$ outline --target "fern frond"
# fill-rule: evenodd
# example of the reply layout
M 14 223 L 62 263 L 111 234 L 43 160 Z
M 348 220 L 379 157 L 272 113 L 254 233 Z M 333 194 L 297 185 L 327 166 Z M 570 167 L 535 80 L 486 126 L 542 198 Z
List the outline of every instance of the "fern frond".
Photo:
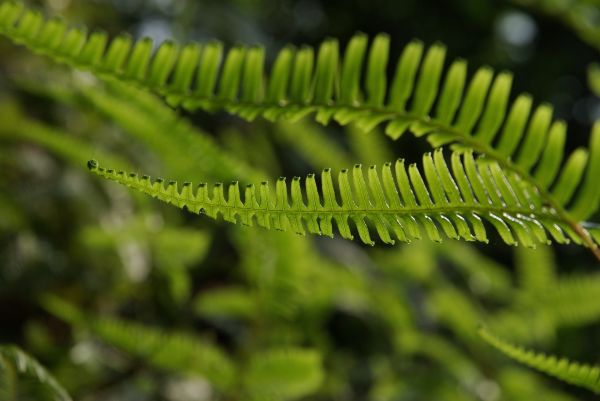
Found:
M 258 312 L 258 307 L 257 302 L 252 293 L 243 287 L 232 286 L 230 287 L 213 289 L 203 291 L 193 300 L 194 310 L 198 315 L 208 318 L 233 318 L 248 319 L 255 318 Z
M 78 167 L 83 166 L 90 154 L 97 155 L 96 157 L 105 157 L 111 161 L 110 163 L 121 168 L 129 168 L 130 164 L 120 157 L 111 154 L 71 135 L 69 135 L 60 129 L 43 124 L 28 118 L 18 109 L 11 107 L 3 110 L 11 111 L 11 119 L 5 120 L 0 129 L 0 142 L 9 141 L 30 142 L 38 145 L 69 163 Z
M 108 90 L 104 91 L 97 87 L 78 89 L 85 100 L 93 105 L 94 109 L 117 123 L 131 135 L 138 138 L 158 154 L 170 171 L 180 177 L 184 177 L 190 174 L 193 168 L 201 168 L 204 173 L 216 179 L 230 179 L 234 177 L 246 181 L 263 180 L 263 175 L 249 165 L 238 160 L 220 147 L 212 137 L 195 126 L 166 105 L 160 99 L 148 92 L 115 82 L 108 86 Z
M 526 292 L 543 295 L 546 291 L 550 291 L 560 284 L 557 277 L 557 268 L 551 247 L 540 247 L 534 251 L 518 247 L 515 251 L 515 265 L 519 287 Z
M 569 237 L 579 239 L 567 223 L 559 218 L 555 211 L 542 205 L 539 195 L 515 177 L 508 178 L 496 163 L 475 160 L 471 153 L 453 153 L 451 159 L 452 172 L 446 163 L 442 151 L 438 150 L 432 155 L 427 153 L 423 159 L 424 178 L 415 164 L 405 167 L 403 160 L 384 164 L 380 177 L 376 166 L 369 167 L 367 181 L 360 165 L 355 165 L 351 172 L 346 169 L 340 171 L 335 187 L 330 169 L 323 170 L 319 188 L 314 174 L 308 175 L 303 186 L 299 177 L 294 178 L 289 189 L 283 176 L 277 181 L 274 195 L 265 181 L 257 189 L 253 184 L 246 187 L 243 201 L 238 182 L 233 182 L 228 188 L 226 197 L 224 185 L 218 182 L 210 195 L 207 184 L 200 184 L 195 194 L 191 183 L 184 183 L 180 190 L 174 180 L 165 187 L 163 180 L 102 168 L 93 159 L 87 164 L 91 171 L 103 177 L 131 187 L 171 204 L 216 219 L 220 213 L 226 221 L 252 226 L 256 223 L 263 228 L 333 236 L 333 221 L 343 238 L 352 239 L 351 221 L 363 243 L 373 244 L 367 222 L 371 223 L 383 243 L 394 243 L 392 236 L 406 242 L 420 238 L 422 229 L 432 241 L 442 241 L 442 233 L 453 239 L 487 241 L 486 228 L 481 220 L 489 221 L 507 244 L 521 244 L 533 247 L 537 242 L 546 243 L 550 240 L 547 233 L 559 243 L 566 243 Z
M 71 398 L 66 391 L 50 374 L 42 365 L 30 356 L 15 346 L 9 346 L 5 345 L 0 347 L 0 399 L 7 401 L 24 401 L 28 400 L 51 401 L 71 401 Z
M 562 381 L 586 388 L 600 395 L 600 366 L 590 365 L 577 363 L 567 359 L 535 352 L 509 343 L 497 337 L 484 328 L 479 328 L 479 335 L 488 343 L 511 358 L 528 366 L 539 371 L 555 377 Z
M 243 381 L 250 400 L 262 400 L 269 399 L 287 401 L 303 398 L 315 392 L 321 385 L 324 380 L 322 357 L 318 351 L 312 349 L 292 348 L 276 348 L 263 351 L 252 358 L 247 367 Z
M 399 59 L 390 85 L 386 73 L 389 56 L 389 36 L 376 36 L 369 48 L 367 36 L 359 34 L 350 40 L 341 58 L 337 40 L 326 40 L 317 51 L 310 47 L 286 47 L 278 53 L 267 80 L 264 71 L 265 50 L 260 47 L 233 47 L 225 54 L 222 43 L 178 45 L 167 40 L 153 53 L 150 39 L 142 39 L 134 43 L 128 35 L 122 35 L 110 41 L 105 33 L 95 32 L 88 35 L 81 28 L 68 29 L 65 22 L 54 19 L 46 20 L 38 13 L 11 2 L 0 5 L 0 32 L 14 41 L 62 62 L 94 72 L 103 77 L 129 81 L 163 95 L 174 105 L 179 104 L 188 109 L 224 110 L 250 120 L 260 115 L 268 119 L 295 119 L 314 113 L 318 121 L 326 123 L 333 118 L 341 124 L 354 122 L 365 131 L 385 122 L 387 134 L 396 139 L 408 129 L 418 136 L 426 134 L 434 148 L 452 142 L 496 161 L 505 172 L 513 174 L 535 187 L 544 203 L 551 207 L 579 238 L 600 260 L 600 251 L 591 237 L 600 234 L 589 232 L 578 223 L 597 211 L 600 198 L 600 186 L 593 184 L 600 171 L 600 127 L 595 127 L 589 151 L 581 148 L 571 154 L 562 168 L 566 127 L 562 121 L 552 122 L 552 108 L 544 103 L 532 112 L 532 101 L 529 95 L 519 95 L 511 106 L 509 100 L 512 76 L 505 72 L 496 75 L 487 67 L 480 68 L 467 85 L 465 60 L 453 61 L 443 79 L 445 48 L 438 43 L 425 50 L 421 42 L 415 41 L 407 45 Z
M 222 350 L 209 342 L 190 334 L 164 331 L 145 325 L 134 322 L 106 317 L 108 318 L 97 318 L 90 322 L 88 327 L 93 333 L 104 341 L 132 355 L 142 358 L 155 367 L 175 372 L 204 376 L 220 389 L 228 389 L 235 380 L 235 368 L 232 362 Z
M 548 314 L 559 327 L 578 327 L 597 322 L 600 317 L 600 302 L 597 297 L 600 292 L 600 275 L 596 274 L 564 276 L 556 283 L 541 290 L 536 294 L 534 299 L 537 303 L 536 310 Z
M 75 327 L 86 329 L 101 340 L 129 354 L 142 359 L 152 366 L 164 370 L 191 375 L 196 375 L 205 377 L 219 389 L 228 389 L 235 380 L 236 368 L 225 352 L 217 346 L 202 338 L 188 333 L 162 330 L 148 325 L 113 317 L 107 317 L 89 316 L 75 306 L 53 295 L 42 295 L 40 305 L 54 315 Z

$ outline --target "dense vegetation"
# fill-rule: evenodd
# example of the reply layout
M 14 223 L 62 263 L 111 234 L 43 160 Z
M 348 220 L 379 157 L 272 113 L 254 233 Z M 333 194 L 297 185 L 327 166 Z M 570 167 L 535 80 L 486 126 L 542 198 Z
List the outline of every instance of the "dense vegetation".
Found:
M 72 2 L 64 0 L 37 3 L 0 2 L 1 67 L 0 130 L 0 400 L 391 400 L 576 400 L 600 393 L 600 367 L 595 366 L 600 310 L 599 262 L 600 144 L 599 104 L 600 68 L 593 64 L 600 46 L 600 28 L 590 15 L 600 12 L 594 0 L 562 1 L 359 2 L 270 0 Z

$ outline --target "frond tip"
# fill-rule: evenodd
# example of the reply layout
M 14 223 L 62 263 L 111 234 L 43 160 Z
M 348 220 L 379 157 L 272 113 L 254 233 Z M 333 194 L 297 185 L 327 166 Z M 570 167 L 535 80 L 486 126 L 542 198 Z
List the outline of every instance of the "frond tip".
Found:
M 266 181 L 257 186 L 249 185 L 245 188 L 243 200 L 238 182 L 230 183 L 226 197 L 223 183 L 214 184 L 211 195 L 207 184 L 200 184 L 195 192 L 188 181 L 179 188 L 175 181 L 168 182 L 166 186 L 164 180 L 103 168 L 93 159 L 87 163 L 91 171 L 105 178 L 133 188 L 181 208 L 216 218 L 221 214 L 226 221 L 277 230 L 333 236 L 333 222 L 343 238 L 352 239 L 355 230 L 363 242 L 372 245 L 371 232 L 373 227 L 383 243 L 394 244 L 393 237 L 405 242 L 421 238 L 423 230 L 432 241 L 442 241 L 442 235 L 455 239 L 487 241 L 485 221 L 491 224 L 505 242 L 512 245 L 521 244 L 532 247 L 537 243 L 549 243 L 548 232 L 558 243 L 566 243 L 569 237 L 578 243 L 579 237 L 552 209 L 544 205 L 537 192 L 516 176 L 504 174 L 497 163 L 474 158 L 471 152 L 452 153 L 450 169 L 440 149 L 423 157 L 423 175 L 414 163 L 406 167 L 403 160 L 384 164 L 380 171 L 374 166 L 368 168 L 366 180 L 361 165 L 340 171 L 335 186 L 330 168 L 323 170 L 319 182 L 314 174 L 309 174 L 302 185 L 300 177 L 294 177 L 289 187 L 283 177 L 277 179 L 274 194 Z
M 586 388 L 600 395 L 600 367 L 574 362 L 567 359 L 535 352 L 509 343 L 499 338 L 482 327 L 479 331 L 480 336 L 488 343 L 509 357 L 532 368 L 574 385 Z

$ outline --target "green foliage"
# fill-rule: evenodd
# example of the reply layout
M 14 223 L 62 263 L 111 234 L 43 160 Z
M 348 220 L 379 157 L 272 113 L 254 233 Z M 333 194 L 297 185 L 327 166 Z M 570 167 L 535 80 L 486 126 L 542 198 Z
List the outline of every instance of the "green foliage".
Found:
M 258 312 L 256 301 L 252 294 L 242 288 L 228 287 L 230 288 L 220 288 L 205 292 L 194 300 L 194 307 L 196 312 L 201 316 L 218 319 L 220 318 L 239 319 L 246 319 L 255 318 Z
M 588 84 L 593 92 L 598 96 L 600 95 L 600 66 L 597 64 L 591 64 L 588 68 Z
M 89 317 L 85 316 L 73 306 L 69 305 L 58 299 L 52 297 L 44 299 L 48 309 L 53 313 L 73 324 L 89 330 L 100 339 L 149 364 L 158 368 L 190 375 L 200 375 L 205 377 L 221 389 L 232 386 L 235 379 L 235 368 L 222 350 L 209 342 L 186 333 L 171 333 L 145 325 L 116 318 L 104 317 Z
M 535 352 L 521 347 L 516 346 L 502 340 L 483 328 L 479 332 L 482 338 L 487 342 L 508 356 L 522 363 L 547 374 L 569 383 L 590 389 L 596 393 L 600 393 L 600 367 L 572 362 L 567 359 Z
M 250 361 L 245 373 L 244 382 L 251 399 L 262 400 L 289 400 L 298 399 L 314 392 L 322 383 L 324 377 L 320 355 L 313 350 L 299 349 L 279 349 L 269 351 L 257 356 Z
M 446 49 L 437 43 L 425 53 L 421 42 L 413 42 L 405 48 L 397 64 L 396 72 L 388 90 L 386 74 L 390 39 L 385 35 L 376 36 L 369 50 L 367 36 L 358 34 L 348 43 L 343 59 L 339 55 L 337 40 L 329 40 L 321 44 L 315 61 L 314 51 L 306 46 L 297 51 L 287 46 L 277 55 L 268 84 L 263 76 L 265 53 L 263 48 L 234 47 L 224 57 L 221 43 L 210 43 L 204 46 L 195 43 L 180 47 L 167 41 L 152 54 L 152 42 L 144 38 L 134 44 L 128 35 L 118 37 L 108 44 L 107 34 L 94 32 L 89 37 L 79 29 L 68 30 L 63 21 L 45 20 L 38 12 L 23 10 L 20 5 L 8 2 L 0 10 L 0 30 L 14 41 L 66 63 L 93 71 L 102 76 L 133 82 L 166 96 L 171 104 L 181 104 L 187 108 L 223 109 L 251 120 L 260 114 L 270 119 L 286 118 L 295 119 L 316 111 L 318 121 L 326 124 L 332 117 L 342 124 L 354 122 L 366 132 L 385 121 L 387 134 L 396 139 L 409 127 L 417 136 L 426 135 L 434 147 L 456 142 L 495 161 L 510 175 L 515 174 L 539 193 L 540 200 L 552 208 L 586 246 L 596 250 L 596 246 L 580 222 L 596 212 L 600 198 L 600 190 L 593 182 L 600 170 L 600 134 L 593 133 L 589 151 L 578 149 L 570 156 L 562 169 L 566 128 L 563 122 L 552 122 L 552 107 L 542 104 L 531 114 L 531 98 L 526 95 L 519 96 L 507 113 L 512 77 L 507 73 L 501 73 L 493 80 L 493 72 L 487 67 L 480 68 L 466 86 L 466 63 L 460 59 L 452 64 L 439 92 Z M 364 99 L 360 78 L 365 64 Z M 405 107 L 409 98 L 413 99 L 410 108 Z M 435 115 L 430 111 L 436 102 Z M 496 144 L 491 143 L 499 133 Z
M 250 166 L 238 160 L 232 158 L 227 154 L 219 149 L 215 142 L 210 136 L 194 127 L 189 121 L 181 117 L 152 94 L 116 82 L 111 84 L 107 90 L 101 90 L 97 87 L 83 88 L 78 89 L 84 101 L 89 102 L 94 109 L 121 126 L 132 136 L 149 145 L 157 154 L 161 154 L 163 159 L 168 161 L 168 170 L 178 177 L 186 177 L 193 173 L 186 158 L 193 160 L 193 164 L 199 166 L 204 173 L 212 177 L 220 179 L 233 179 L 254 180 L 261 179 L 262 175 Z
M 351 180 L 347 168 L 339 172 L 337 191 L 333 183 L 330 169 L 323 170 L 320 191 L 317 187 L 314 175 L 308 175 L 303 190 L 299 179 L 295 177 L 289 190 L 284 178 L 278 179 L 274 197 L 265 181 L 257 189 L 248 185 L 242 202 L 238 183 L 229 185 L 227 199 L 222 184 L 216 184 L 212 197 L 206 184 L 200 184 L 195 194 L 190 183 L 185 183 L 180 190 L 173 180 L 165 188 L 163 179 L 153 180 L 146 175 L 140 179 L 136 174 L 102 168 L 93 160 L 87 164 L 92 172 L 143 192 L 173 205 L 215 218 L 221 213 L 226 221 L 237 222 L 237 217 L 245 225 L 252 226 L 255 218 L 259 226 L 305 234 L 304 223 L 310 233 L 333 236 L 333 220 L 343 238 L 352 239 L 349 219 L 355 224 L 361 240 L 367 244 L 373 244 L 364 218 L 373 223 L 382 242 L 393 244 L 392 231 L 399 240 L 407 242 L 421 237 L 421 228 L 432 241 L 441 241 L 439 226 L 445 235 L 453 239 L 488 241 L 481 218 L 493 224 L 506 243 L 534 246 L 536 242 L 547 243 L 546 229 L 560 243 L 568 242 L 562 230 L 567 231 L 577 241 L 577 235 L 572 233 L 569 226 L 556 217 L 556 211 L 542 207 L 542 201 L 515 177 L 506 177 L 496 163 L 477 163 L 470 153 L 452 155 L 452 174 L 440 151 L 436 151 L 433 157 L 428 154 L 422 159 L 427 185 L 416 166 L 411 164 L 407 170 L 402 159 L 394 164 L 395 179 L 390 162 L 383 165 L 380 180 L 375 166 L 369 167 L 367 183 L 360 165 L 354 165 Z M 291 206 L 287 198 L 291 191 Z M 341 205 L 336 198 L 336 192 L 341 199 Z
M 0 346 L 0 398 L 5 401 L 26 401 L 30 400 L 47 401 L 71 401 L 71 398 L 62 386 L 33 358 L 15 346 L 5 346 Z
M 577 246 L 549 247 L 549 242 L 584 244 L 599 257 L 600 228 L 592 222 L 599 204 L 600 125 L 595 125 L 589 142 L 576 123 L 570 135 L 549 104 L 534 106 L 530 94 L 511 96 L 512 75 L 482 67 L 468 74 L 465 60 L 446 62 L 446 47 L 413 41 L 402 49 L 389 39 L 409 35 L 439 37 L 476 63 L 482 58 L 518 71 L 530 90 L 552 100 L 559 117 L 592 123 L 596 100 L 579 88 L 580 67 L 590 57 L 553 41 L 548 59 L 538 53 L 551 31 L 537 37 L 535 44 L 504 50 L 501 36 L 486 36 L 510 9 L 491 7 L 486 2 L 438 3 L 427 12 L 427 1 L 355 6 L 358 20 L 333 2 L 245 1 L 193 2 L 147 2 L 142 13 L 136 2 L 47 2 L 45 8 L 86 24 L 133 32 L 112 39 L 104 32 L 90 32 L 7 1 L 0 3 L 0 34 L 60 62 L 93 73 L 71 72 L 8 46 L 0 46 L 3 96 L 0 102 L 0 303 L 0 335 L 39 357 L 76 400 L 340 400 L 573 401 L 571 390 L 489 353 L 476 334 L 481 321 L 491 328 L 481 336 L 511 355 L 580 385 L 593 385 L 586 369 L 524 351 L 508 342 L 556 346 L 565 352 L 593 352 L 585 331 L 593 330 L 600 314 L 598 275 Z M 17 388 L 27 398 L 44 399 L 37 389 L 48 392 L 35 368 L 17 378 L 11 357 L 0 359 L 0 398 Z M 258 40 L 266 46 L 226 45 L 214 41 L 184 44 L 131 39 L 166 28 L 173 37 L 205 38 L 207 32 L 232 32 L 245 40 Z M 306 25 L 326 13 L 321 26 L 304 35 L 302 26 L 276 28 L 284 11 Z M 166 204 L 244 225 L 258 225 L 268 230 L 221 225 L 185 214 Z M 91 157 L 111 166 L 111 170 L 89 163 L 94 173 L 141 191 L 130 191 L 95 179 L 84 167 Z M 217 185 L 182 185 L 125 171 L 172 177 L 180 182 L 197 177 Z M 270 188 L 265 179 L 323 170 L 323 174 L 278 181 Z M 393 25 L 368 23 L 370 12 L 393 16 Z M 415 165 L 427 143 L 401 135 L 409 131 L 436 148 Z M 366 32 L 389 31 L 373 38 L 347 31 L 358 22 Z M 306 233 L 362 239 L 355 242 L 294 235 Z M 590 88 L 595 92 L 599 73 L 593 65 L 589 71 Z M 438 23 L 433 27 L 414 17 L 417 9 Z M 223 22 L 245 8 L 248 21 Z M 443 31 L 444 21 L 458 19 L 465 23 Z M 325 29 L 348 43 L 329 38 L 319 45 Z M 284 45 L 286 41 L 318 43 L 316 47 Z M 397 247 L 374 246 L 376 237 Z M 574 268 L 569 275 L 561 274 L 560 264 Z M 390 164 L 401 151 L 406 159 Z M 164 201 L 154 203 L 144 193 Z M 278 55 L 265 51 L 280 47 Z

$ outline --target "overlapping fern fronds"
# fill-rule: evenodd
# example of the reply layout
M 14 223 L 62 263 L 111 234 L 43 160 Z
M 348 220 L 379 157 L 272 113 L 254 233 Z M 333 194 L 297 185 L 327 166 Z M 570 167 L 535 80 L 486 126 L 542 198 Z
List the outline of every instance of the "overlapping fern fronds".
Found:
M 0 5 L 0 32 L 15 41 L 64 63 L 92 71 L 103 77 L 132 82 L 165 96 L 172 105 L 179 104 L 188 109 L 224 110 L 250 120 L 260 115 L 273 120 L 281 118 L 296 119 L 315 112 L 317 121 L 326 123 L 332 118 L 343 124 L 354 122 L 365 131 L 385 122 L 387 134 L 396 139 L 408 129 L 417 135 L 427 135 L 434 148 L 450 142 L 483 155 L 497 163 L 509 177 L 514 174 L 538 192 L 540 200 L 576 233 L 577 241 L 593 249 L 600 259 L 600 252 L 590 234 L 580 223 L 596 212 L 600 198 L 600 186 L 593 184 L 600 171 L 600 133 L 592 135 L 590 149 L 576 149 L 563 165 L 566 127 L 562 121 L 552 121 L 552 108 L 544 103 L 533 111 L 530 95 L 519 95 L 510 106 L 511 74 L 504 72 L 496 75 L 487 67 L 480 68 L 467 83 L 466 62 L 457 59 L 448 68 L 444 78 L 445 48 L 436 43 L 427 50 L 418 40 L 408 44 L 402 52 L 391 81 L 386 73 L 389 56 L 389 38 L 385 35 L 376 36 L 370 46 L 365 35 L 359 34 L 350 40 L 342 57 L 337 40 L 327 40 L 316 51 L 310 47 L 286 47 L 279 52 L 267 78 L 264 65 L 265 53 L 264 48 L 237 46 L 225 52 L 222 43 L 212 42 L 205 44 L 191 43 L 183 46 L 167 41 L 154 50 L 149 38 L 134 42 L 129 35 L 122 35 L 110 41 L 105 33 L 95 32 L 88 35 L 83 29 L 67 27 L 65 22 L 55 19 L 45 20 L 40 14 L 9 1 Z
M 223 184 L 217 183 L 211 192 L 206 184 L 200 184 L 195 193 L 191 183 L 184 183 L 180 189 L 174 180 L 166 186 L 162 179 L 153 180 L 149 177 L 100 167 L 96 161 L 90 161 L 88 167 L 96 174 L 146 193 L 167 203 L 215 218 L 221 214 L 225 220 L 251 226 L 255 224 L 264 228 L 332 236 L 334 222 L 342 238 L 353 239 L 351 221 L 363 243 L 373 244 L 367 222 L 371 224 L 383 242 L 393 244 L 395 238 L 405 241 L 421 238 L 423 230 L 433 241 L 441 241 L 443 232 L 448 238 L 487 241 L 486 229 L 482 219 L 492 224 L 506 243 L 533 246 L 538 242 L 545 243 L 551 238 L 560 243 L 567 242 L 569 237 L 577 242 L 579 238 L 554 210 L 545 206 L 537 193 L 515 176 L 505 174 L 496 163 L 476 160 L 470 152 L 452 154 L 450 170 L 441 151 L 426 155 L 423 159 L 424 178 L 416 165 L 405 166 L 403 160 L 383 165 L 380 176 L 376 166 L 369 167 L 366 181 L 360 165 L 355 165 L 351 172 L 346 169 L 340 171 L 336 186 L 330 169 L 323 170 L 319 185 L 313 173 L 307 177 L 302 187 L 300 177 L 295 177 L 288 188 L 284 177 L 277 180 L 274 195 L 265 181 L 258 188 L 253 185 L 246 186 L 243 199 L 239 185 L 235 181 L 226 190 Z
M 509 343 L 499 338 L 484 328 L 480 328 L 479 332 L 481 337 L 488 343 L 511 358 L 530 367 L 569 383 L 586 388 L 600 395 L 600 367 L 574 362 L 567 359 L 535 352 Z

